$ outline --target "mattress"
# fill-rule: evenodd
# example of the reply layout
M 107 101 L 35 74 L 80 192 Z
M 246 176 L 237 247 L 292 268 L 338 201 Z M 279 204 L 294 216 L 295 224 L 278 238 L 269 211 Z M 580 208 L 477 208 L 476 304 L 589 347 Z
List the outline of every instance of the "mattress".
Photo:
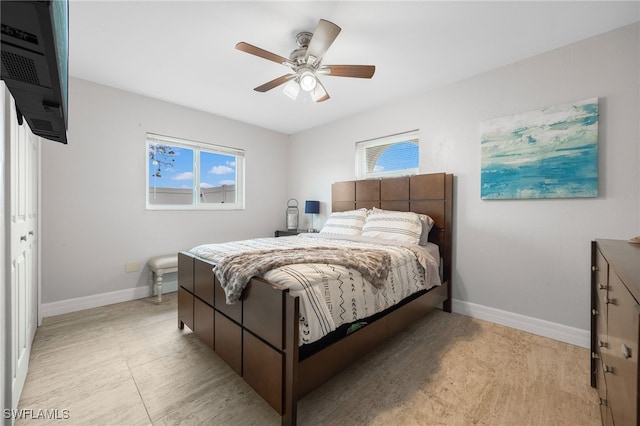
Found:
M 383 250 L 390 257 L 390 266 L 383 285 L 372 285 L 356 268 L 334 263 L 299 263 L 280 266 L 265 272 L 262 276 L 267 280 L 288 288 L 292 294 L 300 297 L 300 345 L 316 342 L 342 325 L 356 322 L 380 312 L 400 302 L 414 293 L 440 285 L 439 263 L 440 259 L 438 246 L 430 243 L 424 246 L 357 236 L 332 236 L 320 234 L 301 234 L 296 236 L 273 238 L 263 238 L 226 243 L 201 245 L 189 251 L 193 254 L 216 263 L 223 261 L 225 257 L 247 252 L 325 247 Z

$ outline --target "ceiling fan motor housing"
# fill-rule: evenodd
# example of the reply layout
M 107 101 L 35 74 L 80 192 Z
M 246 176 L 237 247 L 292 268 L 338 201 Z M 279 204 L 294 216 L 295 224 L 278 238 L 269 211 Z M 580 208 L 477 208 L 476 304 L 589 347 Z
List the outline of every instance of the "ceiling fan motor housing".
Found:
M 295 64 L 298 65 L 305 63 L 305 57 L 307 49 L 307 47 L 303 47 L 301 48 L 296 49 L 290 53 L 289 59 Z
M 296 42 L 299 47 L 291 52 L 289 59 L 298 66 L 306 62 L 305 58 L 308 46 L 314 34 L 310 32 L 299 32 L 296 36 Z
M 313 36 L 313 33 L 309 32 L 299 32 L 296 36 L 296 41 L 298 46 L 302 48 L 307 48 Z

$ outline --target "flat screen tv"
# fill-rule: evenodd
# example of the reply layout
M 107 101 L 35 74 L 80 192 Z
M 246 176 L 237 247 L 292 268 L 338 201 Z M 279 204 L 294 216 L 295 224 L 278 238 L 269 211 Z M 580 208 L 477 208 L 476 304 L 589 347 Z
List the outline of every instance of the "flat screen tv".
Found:
M 68 107 L 68 0 L 30 1 L 11 1 L 1 0 L 0 5 L 1 37 L 1 76 L 15 100 L 19 123 L 24 118 L 33 133 L 47 139 L 67 144 Z

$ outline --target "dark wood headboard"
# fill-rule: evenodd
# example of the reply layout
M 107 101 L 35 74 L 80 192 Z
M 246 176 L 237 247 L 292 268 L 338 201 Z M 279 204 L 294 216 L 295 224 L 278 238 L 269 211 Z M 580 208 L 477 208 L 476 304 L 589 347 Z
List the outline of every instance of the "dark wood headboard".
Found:
M 394 178 L 349 181 L 333 183 L 332 188 L 332 211 L 337 212 L 365 208 L 370 209 L 376 207 L 386 210 L 409 211 L 428 215 L 434 220 L 435 224 L 429 235 L 429 241 L 439 245 L 443 264 L 443 281 L 449 281 L 449 292 L 451 288 L 452 242 L 453 181 L 453 175 L 444 173 L 434 173 Z

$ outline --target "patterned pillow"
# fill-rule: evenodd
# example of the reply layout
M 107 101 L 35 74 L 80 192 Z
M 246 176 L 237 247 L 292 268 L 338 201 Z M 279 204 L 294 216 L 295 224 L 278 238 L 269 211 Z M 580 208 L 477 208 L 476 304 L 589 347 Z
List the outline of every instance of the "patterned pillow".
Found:
M 360 235 L 363 225 L 364 225 L 367 213 L 366 209 L 359 209 L 361 210 L 356 210 L 341 212 L 332 212 L 319 233 L 323 234 L 354 235 Z
M 420 238 L 419 245 L 427 245 L 428 241 L 429 233 L 433 226 L 435 222 L 431 217 L 425 214 L 416 213 L 418 216 L 422 224 L 422 229 Z M 382 212 L 391 213 L 395 211 L 385 210 L 374 207 L 370 212 Z
M 420 243 L 420 238 L 423 226 L 418 214 L 411 212 L 401 212 L 378 210 L 374 210 L 368 215 L 365 223 L 362 229 L 361 235 L 365 236 L 411 243 L 416 244 Z

